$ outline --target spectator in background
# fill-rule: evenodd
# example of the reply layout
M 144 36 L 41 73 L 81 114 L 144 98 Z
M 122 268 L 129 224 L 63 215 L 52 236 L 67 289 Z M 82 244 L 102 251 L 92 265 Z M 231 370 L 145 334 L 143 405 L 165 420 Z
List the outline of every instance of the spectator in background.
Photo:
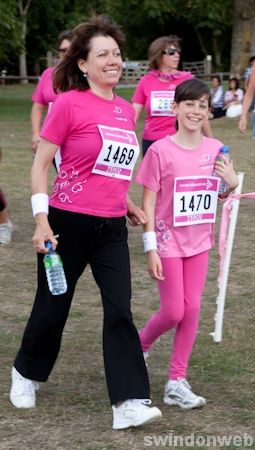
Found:
M 152 42 L 149 48 L 149 65 L 150 71 L 140 79 L 135 91 L 132 99 L 136 114 L 136 122 L 137 122 L 144 107 L 146 111 L 146 116 L 142 136 L 142 150 L 144 156 L 148 148 L 153 142 L 166 136 L 174 134 L 176 130 L 175 126 L 176 122 L 176 117 L 173 111 L 172 106 L 176 87 L 184 81 L 195 77 L 190 72 L 178 70 L 181 53 L 181 39 L 175 35 L 171 35 L 158 38 Z M 207 119 L 203 122 L 203 132 L 208 136 L 212 136 L 210 125 Z
M 215 75 L 211 77 L 212 87 L 210 93 L 211 91 L 211 113 L 209 114 L 209 118 L 212 119 L 219 118 L 225 115 L 225 110 L 223 109 L 224 105 L 224 89 L 222 85 L 221 84 L 221 79 L 219 75 Z
M 42 123 L 43 117 L 45 111 L 49 112 L 50 108 L 57 97 L 57 93 L 54 92 L 53 87 L 53 80 L 52 82 L 53 72 L 55 67 L 48 67 L 42 74 L 32 96 L 33 103 L 30 116 L 32 131 L 32 149 L 35 154 L 38 144 L 39 139 L 39 135 Z M 57 44 L 57 48 L 58 56 L 60 60 L 64 57 L 70 45 L 71 41 L 73 37 L 73 32 L 70 30 L 64 30 L 58 37 Z M 54 163 L 56 169 L 58 170 L 60 162 L 60 152 L 57 152 L 55 156 Z
M 8 218 L 7 206 L 7 202 L 3 192 L 0 187 L 0 245 L 6 245 L 10 243 L 12 238 L 13 227 L 12 223 Z M 0 149 L 0 162 L 1 160 L 1 147 Z
M 230 118 L 233 118 L 241 115 L 242 111 L 242 102 L 244 94 L 243 90 L 239 87 L 239 81 L 236 77 L 232 77 L 229 81 L 229 88 L 226 92 L 224 98 L 224 108 L 226 112 L 226 116 Z

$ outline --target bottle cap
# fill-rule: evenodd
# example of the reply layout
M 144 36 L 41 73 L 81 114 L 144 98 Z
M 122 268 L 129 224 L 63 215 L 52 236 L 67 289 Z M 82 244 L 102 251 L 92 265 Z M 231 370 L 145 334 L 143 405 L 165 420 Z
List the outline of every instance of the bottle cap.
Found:
M 220 153 L 225 153 L 226 154 L 230 153 L 230 147 L 229 147 L 225 145 L 224 145 L 220 148 L 219 152 L 220 150 Z
M 52 243 L 50 240 L 46 240 L 45 243 L 45 247 L 50 250 L 54 249 L 53 248 Z

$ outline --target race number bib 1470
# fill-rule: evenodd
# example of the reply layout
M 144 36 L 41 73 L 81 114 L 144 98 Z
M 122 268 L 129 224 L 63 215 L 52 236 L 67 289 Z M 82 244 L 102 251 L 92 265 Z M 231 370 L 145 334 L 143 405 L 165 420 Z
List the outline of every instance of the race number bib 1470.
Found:
M 202 176 L 197 176 L 195 177 L 176 177 L 174 185 L 174 212 L 173 210 L 174 227 L 184 226 L 207 223 L 214 223 L 216 219 L 216 215 L 218 194 L 218 188 L 219 178 L 211 176 L 206 177 Z
M 99 130 L 102 138 L 103 144 L 95 164 L 92 170 L 92 173 L 96 173 L 104 176 L 113 177 L 126 180 L 131 180 L 133 170 L 139 154 L 139 146 L 135 132 L 123 129 L 110 127 L 101 125 L 98 125 Z

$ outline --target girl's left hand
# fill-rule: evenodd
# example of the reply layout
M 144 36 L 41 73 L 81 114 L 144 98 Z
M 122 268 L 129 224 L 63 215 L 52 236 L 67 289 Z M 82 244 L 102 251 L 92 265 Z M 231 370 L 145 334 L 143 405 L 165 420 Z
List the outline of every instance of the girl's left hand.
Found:
M 214 167 L 216 174 L 224 180 L 229 186 L 230 190 L 234 190 L 238 185 L 239 181 L 236 173 L 233 167 L 233 162 L 228 159 L 227 157 L 223 156 L 222 155 L 220 160 L 216 160 L 215 163 Z

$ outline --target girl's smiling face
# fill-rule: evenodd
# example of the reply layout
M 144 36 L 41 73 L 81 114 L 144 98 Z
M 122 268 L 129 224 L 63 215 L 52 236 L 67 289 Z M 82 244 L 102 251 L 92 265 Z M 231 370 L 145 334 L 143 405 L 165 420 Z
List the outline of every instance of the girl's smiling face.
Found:
M 208 97 L 205 95 L 199 99 L 195 100 L 184 100 L 177 104 L 175 101 L 173 104 L 173 110 L 177 117 L 178 121 L 178 125 L 179 129 L 183 127 L 190 130 L 190 131 L 194 130 L 201 129 L 203 124 L 203 121 L 208 118 L 209 106 Z

